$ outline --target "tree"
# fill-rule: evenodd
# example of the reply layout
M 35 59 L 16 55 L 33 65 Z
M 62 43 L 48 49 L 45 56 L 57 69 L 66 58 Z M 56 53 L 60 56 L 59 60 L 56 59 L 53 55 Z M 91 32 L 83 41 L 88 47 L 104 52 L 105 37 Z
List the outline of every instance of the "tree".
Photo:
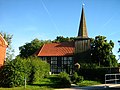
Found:
M 33 40 L 29 43 L 25 43 L 25 45 L 19 47 L 20 54 L 18 55 L 21 57 L 27 58 L 28 57 L 34 54 L 37 50 L 41 49 L 42 46 L 47 43 L 51 43 L 54 42 L 55 43 L 60 42 L 73 41 L 74 39 L 74 37 L 67 38 L 69 37 L 64 38 L 63 36 L 57 36 L 55 40 L 51 41 L 52 40 L 41 40 L 37 39 L 37 38 Z
M 13 36 L 13 35 L 5 33 L 6 32 L 0 32 L 0 33 L 6 41 L 7 41 L 8 45 L 6 53 L 6 61 L 9 61 L 13 59 L 14 53 L 14 48 L 13 50 L 11 45 Z
M 120 52 L 120 48 L 119 46 L 118 54 Z M 119 45 L 120 45 L 120 41 L 118 41 Z M 120 59 L 120 54 L 119 57 Z
M 29 43 L 27 43 L 24 45 L 19 47 L 20 54 L 18 55 L 21 57 L 27 58 L 28 57 L 32 55 L 46 43 L 50 43 L 52 41 L 49 40 L 45 41 L 41 40 L 38 40 L 37 38 L 33 40 Z
M 67 37 L 66 38 L 62 36 L 57 36 L 55 40 L 52 41 L 55 42 L 65 42 L 70 41 L 74 41 L 75 37 L 69 37 L 71 38 Z
M 114 48 L 114 44 L 111 39 L 109 42 L 107 41 L 105 36 L 96 36 L 94 40 L 93 38 L 91 41 L 91 48 L 92 62 L 96 63 L 100 66 L 108 66 L 112 67 L 117 65 L 117 61 L 115 57 L 115 55 L 113 55 L 112 49 Z

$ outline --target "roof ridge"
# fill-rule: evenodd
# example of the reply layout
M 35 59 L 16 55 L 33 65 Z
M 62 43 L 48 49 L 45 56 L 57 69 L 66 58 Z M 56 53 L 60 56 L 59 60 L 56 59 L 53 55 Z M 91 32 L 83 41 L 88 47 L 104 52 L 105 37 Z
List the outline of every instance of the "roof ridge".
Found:
M 7 42 L 2 35 L 1 33 L 0 36 L 4 42 L 4 45 L 8 46 L 8 43 Z
M 38 54 L 41 53 L 41 52 L 43 49 L 45 45 L 46 44 L 44 44 L 41 49 L 39 53 L 38 51 Z

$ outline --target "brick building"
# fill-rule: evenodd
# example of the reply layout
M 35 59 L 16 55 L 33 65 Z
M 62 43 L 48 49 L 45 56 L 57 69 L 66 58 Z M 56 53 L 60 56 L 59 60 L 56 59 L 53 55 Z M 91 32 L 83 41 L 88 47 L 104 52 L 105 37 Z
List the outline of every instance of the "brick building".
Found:
M 6 53 L 6 49 L 8 45 L 4 38 L 3 38 L 1 34 L 0 35 L 0 67 L 3 66 L 5 59 Z

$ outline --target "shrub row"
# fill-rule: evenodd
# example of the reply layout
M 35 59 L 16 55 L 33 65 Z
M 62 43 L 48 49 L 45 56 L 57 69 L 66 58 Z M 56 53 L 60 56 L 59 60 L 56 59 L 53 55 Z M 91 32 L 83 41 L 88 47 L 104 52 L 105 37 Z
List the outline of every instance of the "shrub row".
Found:
M 24 85 L 25 77 L 27 82 L 27 83 L 32 84 L 36 82 L 38 82 L 48 75 L 49 71 L 50 71 L 50 67 L 48 63 L 43 61 L 36 57 L 32 57 L 25 59 L 18 57 L 17 58 L 4 65 L 0 71 L 0 86 L 3 87 L 13 87 L 20 86 Z
M 119 69 L 117 68 L 89 68 L 91 69 L 85 68 L 81 68 L 78 73 L 79 75 L 84 76 L 84 79 L 89 80 L 94 80 L 99 81 L 103 83 L 104 83 L 105 78 L 105 74 L 116 73 L 118 73 Z

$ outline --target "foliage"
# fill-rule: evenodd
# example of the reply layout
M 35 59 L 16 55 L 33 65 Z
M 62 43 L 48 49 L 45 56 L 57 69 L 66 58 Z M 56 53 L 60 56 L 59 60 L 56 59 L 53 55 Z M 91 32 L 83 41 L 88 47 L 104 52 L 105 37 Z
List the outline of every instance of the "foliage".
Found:
M 20 54 L 18 55 L 21 57 L 26 58 L 30 56 L 35 54 L 35 52 L 36 52 L 40 49 L 41 49 L 42 46 L 47 43 L 56 42 L 60 42 L 73 41 L 74 39 L 74 37 L 67 38 L 69 37 L 64 38 L 63 36 L 57 36 L 55 40 L 51 41 L 52 40 L 38 40 L 37 38 L 33 40 L 29 43 L 25 43 L 25 45 L 19 47 Z
M 49 64 L 47 62 L 40 60 L 37 58 L 30 58 L 31 62 L 31 66 L 32 70 L 31 68 L 30 79 L 29 83 L 30 82 L 31 83 L 35 83 L 41 81 L 43 78 L 48 76 L 50 69 Z
M 119 73 L 119 68 L 116 68 L 112 67 L 114 68 L 106 67 L 107 68 L 103 67 L 105 68 L 101 67 L 99 68 L 81 68 L 78 73 L 78 75 L 83 76 L 85 80 L 90 80 L 99 81 L 103 83 L 104 83 L 105 78 L 105 74 L 118 73 Z
M 80 87 L 83 86 L 88 86 L 102 84 L 100 82 L 96 81 L 91 81 L 85 80 L 79 83 L 76 84 L 80 86 Z
M 47 40 L 49 41 L 38 40 L 37 38 L 33 40 L 29 43 L 26 43 L 26 44 L 20 47 L 19 46 L 20 55 L 18 56 L 25 58 L 26 58 L 32 55 L 46 43 L 50 43 L 52 41 Z
M 11 61 L 2 67 L 1 71 L 0 72 L 0 86 L 5 87 L 13 87 L 20 86 L 24 85 L 24 80 L 26 76 L 27 82 L 28 83 L 30 83 L 31 84 L 39 81 L 43 79 L 48 73 L 50 69 L 49 68 L 49 64 L 45 62 L 40 60 L 39 58 L 33 57 L 32 57 L 25 59 L 18 57 L 17 58 Z
M 12 60 L 14 55 L 14 48 L 13 50 L 11 45 L 13 36 L 13 35 L 5 33 L 6 32 L 0 32 L 0 33 L 6 41 L 8 44 L 8 45 L 6 53 L 6 61 Z
M 76 81 L 78 77 L 77 71 L 76 73 L 75 71 L 71 78 L 71 81 L 74 83 L 76 83 Z
M 46 86 L 52 88 L 61 88 L 70 87 L 71 86 L 70 79 L 68 74 L 64 72 L 61 72 L 61 74 L 54 74 L 50 75 L 46 78 L 41 81 L 40 82 L 40 86 Z
M 76 84 L 76 83 L 81 82 L 85 79 L 84 78 L 83 76 L 78 76 L 77 72 L 74 72 L 74 73 L 71 78 L 71 81 Z
M 120 48 L 119 46 L 118 53 L 120 52 Z M 120 41 L 118 41 L 118 42 L 120 46 Z M 119 54 L 119 58 L 120 60 L 120 56 Z
M 76 78 L 76 83 L 79 83 L 83 81 L 84 79 L 84 77 L 82 76 L 78 76 L 77 80 Z
M 70 87 L 71 85 L 71 83 L 69 75 L 65 72 L 61 72 L 58 76 L 59 83 L 60 87 Z
M 24 84 L 24 73 L 22 68 L 23 64 L 23 62 L 20 62 L 23 60 L 17 61 L 19 60 L 15 60 L 11 61 L 5 65 L 3 67 L 0 73 L 0 85 L 4 87 L 8 87 L 19 86 Z
M 0 33 L 7 42 L 9 46 L 12 42 L 12 39 L 13 35 L 5 33 L 6 32 L 0 32 Z
M 84 69 L 90 69 L 99 68 L 99 66 L 95 63 L 81 63 L 81 68 Z
M 54 42 L 65 42 L 70 41 L 74 41 L 75 37 L 69 37 L 71 38 L 67 37 L 66 38 L 62 36 L 57 36 L 55 40 L 51 41 Z
M 95 39 L 91 39 L 91 48 L 92 62 L 97 64 L 102 67 L 105 67 L 103 66 L 108 67 L 113 67 L 117 66 L 117 61 L 115 57 L 115 55 L 113 55 L 112 49 L 114 48 L 114 44 L 111 39 L 109 42 L 107 41 L 105 36 L 96 36 Z
M 119 53 L 120 51 L 120 47 L 118 51 Z M 117 42 L 120 44 L 120 41 Z

